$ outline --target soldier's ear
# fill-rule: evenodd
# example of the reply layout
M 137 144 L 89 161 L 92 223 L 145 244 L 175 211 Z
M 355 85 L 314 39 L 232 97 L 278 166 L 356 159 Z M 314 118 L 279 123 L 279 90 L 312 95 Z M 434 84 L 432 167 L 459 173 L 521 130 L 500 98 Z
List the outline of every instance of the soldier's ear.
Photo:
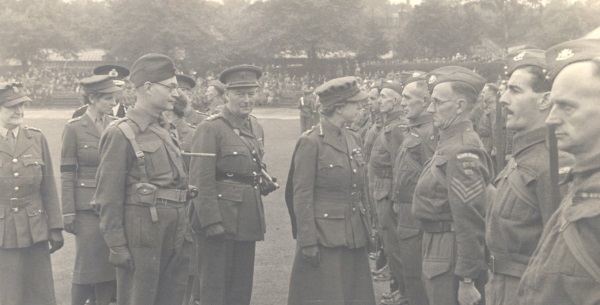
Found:
M 423 105 L 424 109 L 427 109 L 429 106 L 431 102 L 431 100 L 430 96 L 424 96 L 423 99 Z
M 551 100 L 550 99 L 550 92 L 545 92 L 538 101 L 537 103 L 538 103 L 539 110 L 543 111 L 544 110 L 549 110 L 552 106 L 553 104 Z
M 463 113 L 466 109 L 468 102 L 463 98 L 459 99 L 458 98 L 457 105 L 457 109 L 456 113 L 459 114 Z
M 146 95 L 151 96 L 152 94 L 151 90 L 150 90 L 152 86 L 152 83 L 148 82 L 145 82 L 142 86 L 143 91 Z

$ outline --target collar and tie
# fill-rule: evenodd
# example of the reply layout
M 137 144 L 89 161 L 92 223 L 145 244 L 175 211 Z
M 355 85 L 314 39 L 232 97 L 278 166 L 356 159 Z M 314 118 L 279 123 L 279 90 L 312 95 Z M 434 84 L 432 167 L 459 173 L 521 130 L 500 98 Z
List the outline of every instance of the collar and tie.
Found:
M 16 138 L 14 134 L 13 130 L 8 130 L 6 135 L 5 139 L 8 145 L 11 152 L 14 152 L 16 144 Z

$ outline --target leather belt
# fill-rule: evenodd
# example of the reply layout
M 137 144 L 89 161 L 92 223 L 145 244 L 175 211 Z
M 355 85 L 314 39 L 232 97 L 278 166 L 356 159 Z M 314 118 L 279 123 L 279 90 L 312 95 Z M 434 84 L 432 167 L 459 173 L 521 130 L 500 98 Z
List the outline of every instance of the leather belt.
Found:
M 14 213 L 19 212 L 20 209 L 24 208 L 30 204 L 32 202 L 36 200 L 35 196 L 25 196 L 27 197 L 17 198 L 16 197 L 10 198 L 0 198 L 0 206 L 4 206 L 9 207 Z M 42 199 L 37 199 L 40 200 Z
M 156 199 L 160 199 L 167 200 L 175 202 L 183 203 L 187 202 L 187 190 L 175 189 L 159 188 L 156 192 L 155 197 Z
M 316 190 L 314 193 L 314 202 L 318 202 L 341 203 L 348 204 L 361 202 L 362 198 L 362 194 L 360 191 L 346 192 L 325 192 Z
M 422 225 L 424 232 L 431 233 L 435 233 L 452 232 L 454 231 L 454 227 L 453 222 L 444 221 L 434 222 L 426 221 L 428 222 L 422 222 Z
M 391 167 L 371 167 L 373 174 L 379 178 L 392 178 L 393 176 L 392 172 L 393 172 Z
M 492 273 L 497 273 L 514 276 L 520 278 L 524 272 L 527 266 L 528 265 L 504 260 L 500 260 L 494 257 L 494 255 L 490 255 L 487 261 L 489 268 Z
M 242 175 L 234 173 L 226 172 L 217 170 L 215 174 L 215 178 L 217 181 L 230 180 L 244 184 L 252 186 L 257 186 L 260 182 L 260 175 L 256 174 L 252 176 L 246 175 Z

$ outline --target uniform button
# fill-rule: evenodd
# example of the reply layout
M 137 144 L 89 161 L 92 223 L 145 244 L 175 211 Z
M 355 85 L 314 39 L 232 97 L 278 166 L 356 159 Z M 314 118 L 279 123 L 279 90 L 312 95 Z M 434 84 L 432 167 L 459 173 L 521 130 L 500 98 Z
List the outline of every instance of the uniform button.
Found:
M 357 169 L 353 169 L 353 173 L 357 174 L 355 173 L 357 173 Z
M 13 175 L 14 177 L 18 177 L 19 175 L 18 171 L 17 173 L 16 171 Z
M 220 198 L 222 197 L 222 194 L 218 194 L 217 197 Z
M 356 210 L 355 206 L 354 208 L 353 206 L 352 211 L 355 212 Z
M 330 164 L 329 167 L 332 168 L 333 168 L 333 164 Z
M 18 191 L 19 189 L 19 187 L 17 186 L 13 188 L 15 189 L 13 190 Z
M 254 158 L 252 159 L 254 163 L 255 162 L 258 161 Z
M 355 188 L 358 186 L 355 184 L 351 185 Z
M 258 189 L 258 186 L 254 186 L 254 189 Z
M 82 183 L 79 185 L 84 186 L 85 186 L 85 183 Z
M 88 148 L 88 145 L 84 145 L 84 148 Z
M 326 213 L 322 216 L 324 217 L 328 217 L 328 214 Z
M 239 153 L 236 151 L 234 151 L 233 154 L 236 155 Z
M 17 160 L 16 158 L 11 161 L 16 164 L 18 162 L 18 158 Z
M 350 156 L 350 159 L 353 160 L 353 156 Z

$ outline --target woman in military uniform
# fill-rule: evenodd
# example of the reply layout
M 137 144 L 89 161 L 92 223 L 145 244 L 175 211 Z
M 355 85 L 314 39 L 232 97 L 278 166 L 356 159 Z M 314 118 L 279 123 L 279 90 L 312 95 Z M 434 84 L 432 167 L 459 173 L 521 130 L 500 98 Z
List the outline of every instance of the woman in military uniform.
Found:
M 366 201 L 366 194 L 364 184 L 364 163 L 361 151 L 362 143 L 359 134 L 343 127 L 357 118 L 360 106 L 359 102 L 366 99 L 369 95 L 359 90 L 355 77 L 344 77 L 328 81 L 315 90 L 322 105 L 321 112 L 324 116 L 319 124 L 301 136 L 296 146 L 289 178 L 294 180 L 287 185 L 293 187 L 293 204 L 294 218 L 297 225 L 297 248 L 291 276 L 288 305 L 329 304 L 354 304 L 366 305 L 375 304 L 375 300 L 368 259 L 369 226 L 363 205 Z
M 0 305 L 46 304 L 51 305 L 56 304 L 53 281 L 50 254 L 63 247 L 62 229 L 63 225 L 51 158 L 47 140 L 40 130 L 22 125 L 24 113 L 24 103 L 31 101 L 19 83 L 0 83 Z
M 88 299 L 95 299 L 97 305 L 107 304 L 114 298 L 116 286 L 115 277 L 115 268 L 108 262 L 109 250 L 102 236 L 99 226 L 99 216 L 91 203 L 96 189 L 96 173 L 100 160 L 98 146 L 103 130 L 115 118 L 110 116 L 116 103 L 114 94 L 122 89 L 117 87 L 109 76 L 103 75 L 97 75 L 81 80 L 84 93 L 84 103 L 88 106 L 86 112 L 80 117 L 72 119 L 67 123 L 63 132 L 61 158 L 62 200 L 62 208 L 66 231 L 76 236 L 76 255 L 72 283 L 71 297 L 73 305 L 84 305 Z

